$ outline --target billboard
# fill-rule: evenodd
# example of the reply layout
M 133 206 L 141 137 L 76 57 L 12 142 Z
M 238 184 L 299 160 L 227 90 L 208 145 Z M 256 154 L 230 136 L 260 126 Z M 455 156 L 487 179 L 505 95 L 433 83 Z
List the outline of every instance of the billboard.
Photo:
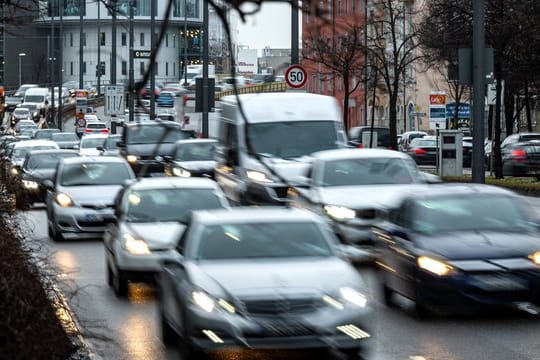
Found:
M 443 92 L 433 92 L 429 94 L 429 121 L 430 129 L 446 129 L 446 94 Z
M 258 51 L 255 49 L 239 49 L 237 59 L 237 72 L 243 74 L 258 74 Z

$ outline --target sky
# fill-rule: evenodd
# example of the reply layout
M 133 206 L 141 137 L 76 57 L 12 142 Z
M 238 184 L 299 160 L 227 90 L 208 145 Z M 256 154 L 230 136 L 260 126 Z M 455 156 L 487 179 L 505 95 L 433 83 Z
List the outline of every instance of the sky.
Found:
M 263 3 L 261 10 L 255 15 L 248 16 L 246 23 L 239 22 L 239 31 L 238 36 L 239 44 L 243 45 L 247 45 L 252 49 L 256 49 L 260 50 L 267 46 L 274 48 L 291 48 L 291 13 L 289 4 L 273 4 Z

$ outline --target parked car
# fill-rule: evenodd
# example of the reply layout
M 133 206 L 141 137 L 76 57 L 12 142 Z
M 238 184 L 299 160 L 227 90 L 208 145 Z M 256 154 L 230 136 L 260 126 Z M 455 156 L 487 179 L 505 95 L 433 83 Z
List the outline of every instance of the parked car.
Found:
M 197 177 L 206 176 L 210 178 L 214 178 L 214 171 L 217 163 L 215 159 L 216 150 L 218 142 L 213 139 L 192 139 L 188 140 L 179 140 L 175 145 L 172 156 L 165 157 L 164 172 L 165 176 L 192 177 Z
M 435 136 L 423 136 L 425 137 L 417 138 L 412 140 L 406 153 L 411 156 L 418 165 L 437 165 L 437 140 Z
M 374 304 L 367 287 L 357 271 L 341 254 L 334 236 L 321 218 L 312 213 L 298 209 L 267 208 L 258 209 L 248 208 L 234 208 L 230 210 L 195 211 L 176 247 L 175 256 L 166 260 L 158 278 L 160 294 L 158 307 L 161 320 L 161 333 L 164 343 L 181 343 L 181 359 L 204 359 L 204 351 L 237 348 L 327 348 L 329 343 L 352 359 L 362 359 L 369 350 L 375 328 L 374 319 Z
M 158 106 L 163 107 L 174 107 L 175 101 L 175 95 L 173 92 L 167 91 L 161 91 L 159 97 L 157 101 Z
M 74 150 L 56 149 L 51 150 L 33 150 L 27 153 L 24 161 L 20 169 L 20 175 L 22 185 L 28 196 L 28 200 L 32 206 L 35 202 L 45 202 L 46 189 L 42 183 L 46 180 L 53 180 L 56 173 L 56 168 L 60 160 L 64 158 L 77 157 L 78 153 Z
M 79 147 L 80 140 L 78 136 L 73 132 L 57 132 L 52 134 L 51 139 L 53 141 L 57 143 L 61 149 L 78 149 Z
M 105 141 L 109 136 L 106 134 L 86 134 L 81 137 L 79 148 L 79 155 L 84 156 L 99 156 L 101 151 L 97 148 L 103 147 Z
M 366 147 L 370 147 L 371 126 L 360 126 L 358 127 L 352 127 L 349 131 L 349 138 L 348 145 L 354 147 L 362 148 Z M 379 147 L 388 149 L 392 148 L 392 144 L 390 134 L 390 129 L 386 127 L 373 127 L 373 143 L 371 147 Z
M 530 141 L 511 143 L 501 149 L 502 166 L 503 176 L 533 176 L 540 177 L 540 140 L 530 140 Z
M 57 174 L 53 181 L 45 181 L 44 184 L 48 191 L 46 195 L 48 230 L 49 236 L 56 241 L 67 239 L 101 238 L 107 225 L 114 220 L 114 199 L 126 180 L 134 179 L 135 175 L 124 159 L 112 157 L 79 157 L 75 158 L 62 159 L 57 168 Z
M 531 217 L 534 213 L 527 202 L 517 194 L 499 187 L 479 184 L 442 184 L 425 191 L 407 191 L 401 197 L 399 206 L 389 213 L 387 220 L 374 226 L 373 230 L 380 253 L 381 282 L 385 303 L 393 305 L 393 294 L 397 293 L 414 301 L 418 315 L 425 316 L 432 307 L 467 307 L 495 305 L 507 305 L 517 302 L 540 303 L 540 247 L 538 240 L 540 233 L 537 220 Z
M 115 206 L 117 220 L 109 225 L 103 236 L 106 254 L 108 284 L 113 288 L 117 296 L 127 296 L 128 282 L 135 281 L 154 282 L 154 275 L 161 270 L 161 261 L 169 256 L 171 251 L 175 248 L 184 230 L 191 211 L 202 209 L 228 208 L 229 206 L 222 192 L 215 182 L 207 179 L 194 179 L 162 178 L 148 178 L 126 185 L 119 194 Z
M 399 150 L 402 151 L 407 152 L 409 148 L 411 141 L 416 138 L 421 138 L 428 135 L 426 132 L 420 131 L 408 131 L 410 132 L 406 132 L 401 135 L 401 142 L 397 142 L 399 143 Z
M 295 191 L 290 192 L 289 196 L 294 206 L 306 208 L 325 217 L 340 240 L 344 243 L 360 246 L 372 245 L 371 226 L 380 220 L 379 216 L 395 206 L 396 196 L 408 188 L 441 181 L 437 176 L 427 174 L 420 171 L 412 159 L 404 153 L 383 149 L 365 149 L 361 151 L 354 149 L 337 149 L 324 151 L 312 154 L 313 159 L 312 166 L 307 175 L 298 178 Z

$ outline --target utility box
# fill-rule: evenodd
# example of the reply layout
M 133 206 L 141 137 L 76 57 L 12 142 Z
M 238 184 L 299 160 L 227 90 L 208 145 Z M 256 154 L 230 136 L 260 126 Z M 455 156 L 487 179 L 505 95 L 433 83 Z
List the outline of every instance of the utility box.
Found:
M 461 130 L 439 130 L 439 151 L 438 155 L 439 165 L 439 176 L 463 176 L 463 134 Z

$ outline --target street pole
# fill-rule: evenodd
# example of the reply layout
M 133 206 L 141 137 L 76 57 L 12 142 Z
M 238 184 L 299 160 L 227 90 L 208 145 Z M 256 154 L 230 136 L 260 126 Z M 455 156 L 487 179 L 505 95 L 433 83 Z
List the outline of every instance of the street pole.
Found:
M 134 48 L 134 30 L 133 26 L 134 18 L 134 0 L 130 0 L 129 21 L 129 99 L 128 97 L 129 105 L 129 121 L 130 123 L 134 121 L 134 100 L 135 95 L 134 82 L 134 60 L 133 56 Z
M 183 38 L 184 44 L 183 42 L 184 52 L 184 62 L 183 66 L 184 76 L 184 86 L 187 86 L 187 55 L 188 51 L 187 36 L 187 0 L 184 0 L 184 27 Z
M 101 63 L 101 39 L 100 16 L 100 12 L 101 4 L 99 0 L 97 0 L 97 19 L 98 17 L 97 26 L 97 40 L 98 38 L 97 47 L 97 62 L 98 66 L 97 87 L 97 92 L 98 96 L 101 95 L 101 78 L 102 74 Z
M 60 0 L 60 10 L 59 8 L 60 14 L 59 39 L 59 54 L 58 58 L 59 72 L 58 70 L 59 76 L 59 94 L 62 94 L 63 74 L 64 69 L 63 64 L 63 50 L 64 44 L 63 21 L 63 16 L 64 0 Z M 61 96 L 59 96 L 58 116 L 57 125 L 58 129 L 62 130 L 63 126 L 63 100 Z
M 151 68 L 150 69 L 150 90 L 151 88 L 150 97 L 150 119 L 153 120 L 155 119 L 155 103 L 156 99 L 155 94 L 155 70 L 156 66 L 155 65 L 157 61 L 157 56 L 156 56 L 153 63 L 150 64 Z M 156 46 L 155 28 L 156 5 L 157 1 L 151 1 L 151 17 L 150 26 L 151 32 L 150 47 L 153 52 Z
M 117 18 L 116 14 L 117 10 L 117 0 L 110 0 L 113 7 L 112 14 L 112 29 L 111 33 L 112 41 L 111 61 L 110 72 L 110 84 L 115 85 L 117 81 L 116 76 L 116 72 L 117 72 L 116 68 L 117 54 L 116 45 L 117 47 L 117 31 L 116 33 Z
M 209 115 L 208 113 L 209 97 L 208 74 L 209 52 L 208 45 L 209 47 L 209 7 L 208 0 L 204 0 L 203 5 L 203 87 L 202 91 L 203 96 L 202 103 L 203 107 L 202 118 L 202 129 L 203 137 L 208 138 L 208 126 L 209 128 L 208 119 Z
M 54 5 L 51 10 L 51 41 L 50 46 L 51 48 L 49 60 L 50 78 L 50 82 L 51 100 L 49 105 L 47 121 L 48 126 L 54 117 L 55 103 L 54 95 L 55 65 L 55 43 L 54 39 L 55 37 L 54 14 Z
M 19 88 L 22 84 L 22 60 L 21 62 L 22 57 L 26 56 L 26 53 L 20 53 L 18 54 L 19 60 Z
M 291 64 L 299 64 L 299 17 L 298 4 L 298 0 L 291 0 Z
M 484 131 L 485 73 L 484 55 L 485 41 L 485 15 L 484 0 L 473 0 L 473 112 L 473 141 L 472 164 L 472 183 L 485 183 L 484 159 Z
M 80 29 L 79 33 L 80 37 L 79 42 L 79 88 L 83 90 L 83 34 L 83 8 L 85 4 L 85 0 L 79 0 L 79 25 Z

